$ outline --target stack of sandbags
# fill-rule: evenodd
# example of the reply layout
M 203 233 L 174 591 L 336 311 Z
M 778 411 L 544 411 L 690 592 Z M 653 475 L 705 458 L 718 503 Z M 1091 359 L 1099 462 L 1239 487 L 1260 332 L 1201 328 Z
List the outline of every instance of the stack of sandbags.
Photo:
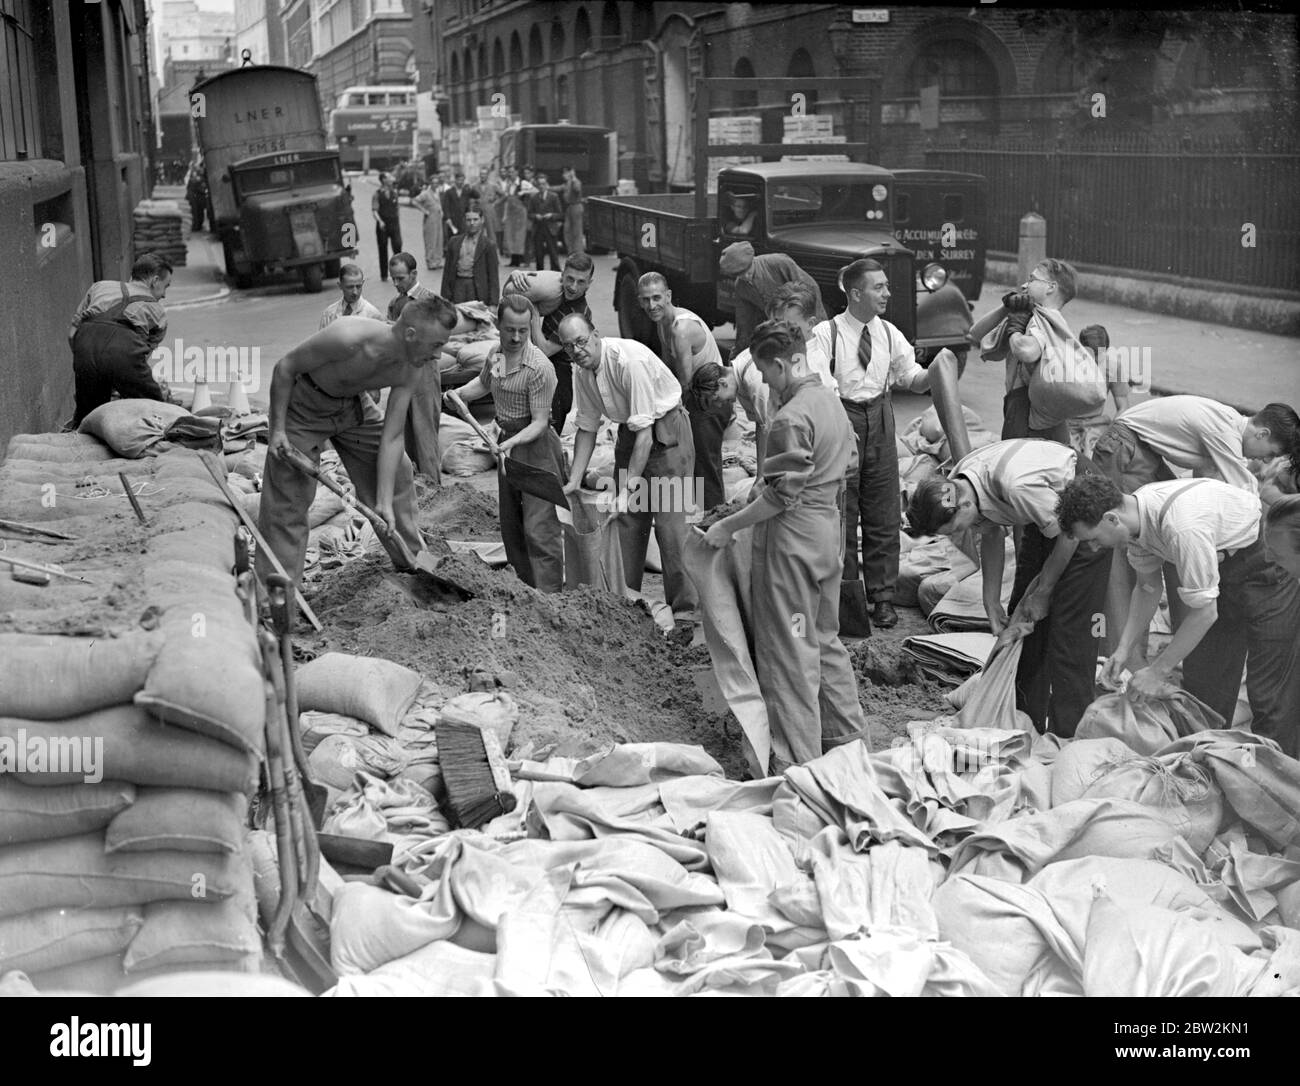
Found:
M 83 581 L 56 579 L 45 585 L 18 584 L 0 570 L 0 882 L 0 972 L 21 969 L 45 989 L 108 991 L 154 971 L 191 967 L 255 971 L 261 963 L 250 867 L 243 853 L 242 830 L 263 751 L 264 687 L 255 635 L 233 590 L 235 515 L 194 453 L 180 450 L 130 465 L 146 485 L 139 493 L 148 524 L 139 525 L 120 491 L 82 500 L 69 488 L 79 462 L 12 460 L 0 467 L 0 518 L 33 522 L 76 538 L 51 544 L 9 539 L 7 554 L 60 566 Z M 42 462 L 52 501 L 13 480 Z M 43 444 L 26 435 L 10 447 L 37 456 Z M 52 442 L 51 449 L 82 451 L 79 442 Z M 86 460 L 95 469 L 116 461 Z
M 184 266 L 186 262 L 186 248 L 183 234 L 182 211 L 174 200 L 142 200 L 134 210 L 133 248 L 137 258 L 150 251 L 165 257 L 174 267 Z

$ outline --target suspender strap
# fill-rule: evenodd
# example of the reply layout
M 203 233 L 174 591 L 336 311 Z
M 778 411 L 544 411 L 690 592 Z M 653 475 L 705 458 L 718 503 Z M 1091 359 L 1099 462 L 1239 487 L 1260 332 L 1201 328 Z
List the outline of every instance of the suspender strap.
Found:
M 1158 528 L 1163 533 L 1165 529 L 1166 521 L 1170 511 L 1176 500 L 1192 488 L 1210 480 L 1204 479 L 1196 479 L 1175 490 L 1166 502 L 1158 519 Z

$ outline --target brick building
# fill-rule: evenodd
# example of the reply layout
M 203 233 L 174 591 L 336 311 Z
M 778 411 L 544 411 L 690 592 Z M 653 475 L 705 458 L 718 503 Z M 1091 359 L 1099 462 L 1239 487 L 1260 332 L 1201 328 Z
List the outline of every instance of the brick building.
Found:
M 595 0 L 578 3 L 542 3 L 513 0 L 420 0 L 414 17 L 426 21 L 451 122 L 473 121 L 475 108 L 501 94 L 525 122 L 568 121 L 608 126 L 619 131 L 624 174 L 653 189 L 690 183 L 691 90 L 695 76 L 876 76 L 882 80 L 884 100 L 880 161 L 895 167 L 923 165 L 926 147 L 987 139 L 1008 145 L 1097 121 L 1095 94 L 1106 94 L 1112 129 L 1140 124 L 1148 131 L 1238 132 L 1243 126 L 1267 129 L 1280 113 L 1292 117 L 1296 86 L 1296 16 L 1240 16 L 1225 36 L 1222 24 L 1170 18 L 1153 22 L 1140 13 L 1099 13 L 1117 29 L 1125 18 L 1139 21 L 1121 36 L 1126 56 L 1108 72 L 1089 64 L 1097 52 L 1075 21 L 1098 13 L 1029 11 L 995 5 L 885 7 L 887 22 L 854 22 L 854 7 L 834 4 L 636 3 Z M 733 105 L 764 115 L 764 138 L 779 138 L 781 118 L 790 103 L 771 100 L 761 92 Z M 817 111 L 832 113 L 850 139 L 864 137 L 862 107 L 823 100 Z M 938 86 L 937 108 L 922 109 L 922 88 Z
M 0 263 L 6 270 L 9 298 L 0 318 L 0 450 L 14 433 L 55 429 L 71 414 L 73 379 L 67 332 L 73 311 L 93 279 L 127 279 L 132 262 L 132 210 L 149 192 L 148 172 L 153 133 L 150 105 L 148 24 L 144 0 L 68 4 L 62 0 L 23 0 L 5 5 L 0 44 L 0 196 Z

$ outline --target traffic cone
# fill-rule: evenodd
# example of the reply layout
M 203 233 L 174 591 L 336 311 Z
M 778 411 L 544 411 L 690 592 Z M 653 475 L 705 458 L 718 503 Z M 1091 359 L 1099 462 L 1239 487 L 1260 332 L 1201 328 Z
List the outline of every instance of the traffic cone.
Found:
M 211 406 L 212 402 L 210 391 L 206 380 L 200 380 L 195 383 L 194 397 L 190 409 L 191 415 L 195 415 L 200 411 Z
M 252 412 L 242 380 L 235 379 L 229 382 L 227 397 L 227 403 L 231 411 L 232 415 L 239 416 L 251 414 Z

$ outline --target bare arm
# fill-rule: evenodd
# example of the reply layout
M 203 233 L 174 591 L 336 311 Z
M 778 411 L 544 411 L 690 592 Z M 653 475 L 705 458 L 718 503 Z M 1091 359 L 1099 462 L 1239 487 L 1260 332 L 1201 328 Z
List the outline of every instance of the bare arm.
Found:
M 531 421 L 522 431 L 500 444 L 499 448 L 503 454 L 508 454 L 514 446 L 526 444 L 537 439 L 547 430 L 550 424 L 550 406 L 533 406 L 531 413 Z
M 1146 666 L 1146 660 L 1133 657 L 1134 649 L 1147 631 L 1158 609 L 1163 587 L 1162 572 L 1157 569 L 1153 571 L 1139 571 L 1137 577 L 1137 582 L 1129 601 L 1128 612 L 1115 652 L 1105 663 L 1102 674 L 1103 680 L 1113 686 L 1118 685 L 1121 673 L 1127 665 L 1135 670 Z
M 688 385 L 696 367 L 696 357 L 705 345 L 704 340 L 705 332 L 692 322 L 675 321 L 670 335 L 672 360 L 671 367 L 684 388 Z
M 1057 542 L 1041 569 L 1028 586 L 1012 620 L 1040 621 L 1046 615 L 1051 595 L 1064 570 L 1078 548 L 1078 542 L 1068 537 L 1061 537 Z
M 653 447 L 653 424 L 636 432 L 634 445 L 627 468 L 627 477 L 630 489 L 631 480 L 641 478 Z
M 575 437 L 573 460 L 568 484 L 564 488 L 565 493 L 572 493 L 580 488 L 596 444 L 596 432 L 579 429 Z
M 1005 561 L 1004 533 L 1001 527 L 989 524 L 981 528 L 980 546 L 983 598 L 984 607 L 993 633 L 1000 634 L 1009 621 L 1001 602 L 1002 584 Z

